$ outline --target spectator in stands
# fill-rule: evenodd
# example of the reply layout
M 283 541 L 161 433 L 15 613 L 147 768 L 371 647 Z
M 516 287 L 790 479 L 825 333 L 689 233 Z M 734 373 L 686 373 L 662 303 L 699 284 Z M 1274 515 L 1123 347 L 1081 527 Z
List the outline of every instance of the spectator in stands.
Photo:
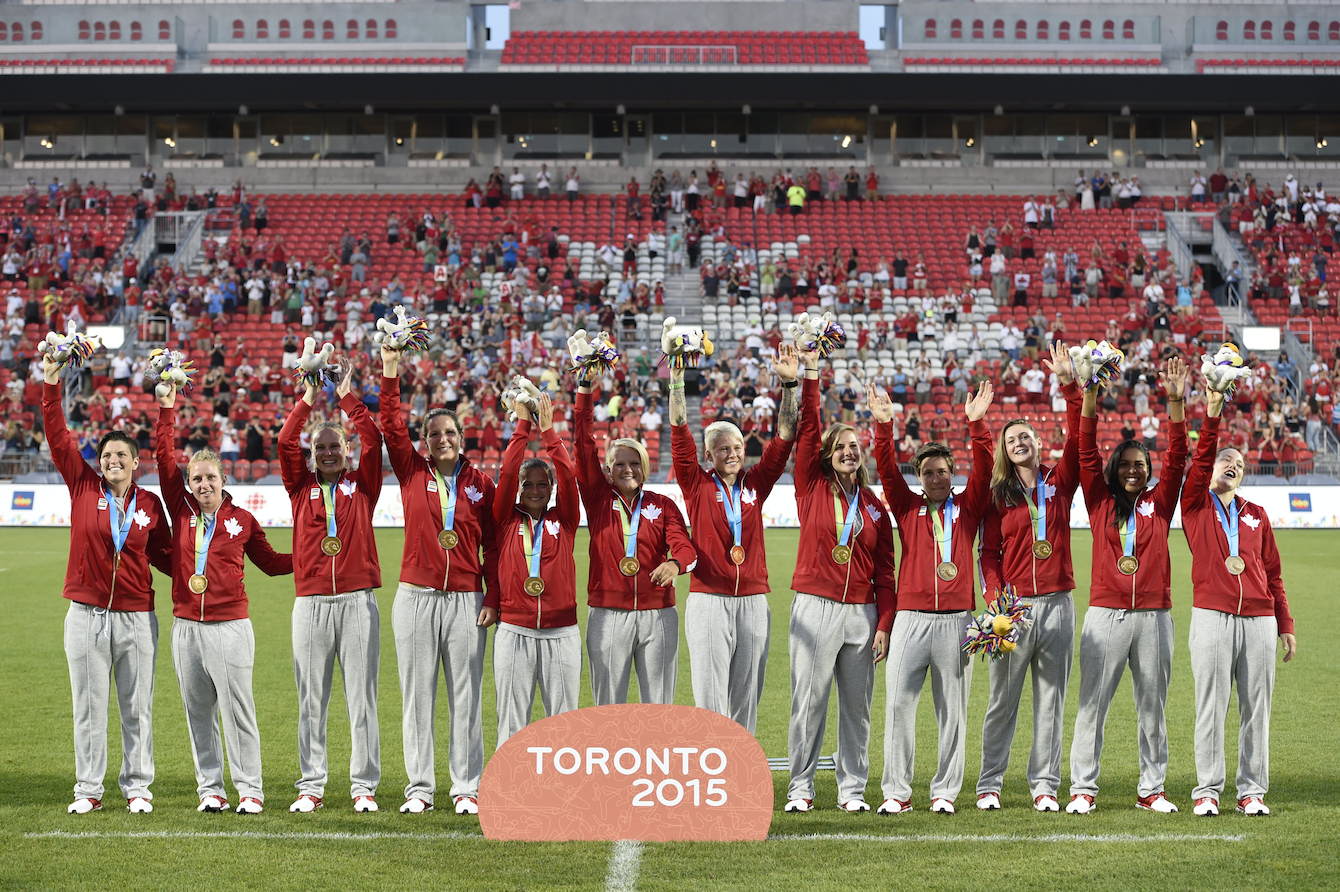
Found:
M 269 210 L 265 196 L 261 196 L 258 204 L 254 212 L 253 223 L 258 238 L 269 224 Z
M 580 189 L 580 177 L 575 167 L 571 167 L 565 179 L 565 191 L 569 202 L 576 202 L 578 198 Z
M 865 181 L 867 200 L 874 201 L 878 199 L 879 177 L 876 170 L 873 166 L 869 168 Z
M 551 175 L 546 164 L 542 164 L 541 168 L 536 175 L 536 196 L 542 199 L 547 199 L 550 194 L 552 184 L 551 179 Z
M 787 190 L 787 201 L 790 209 L 790 213 L 793 217 L 804 213 L 808 193 L 806 188 L 797 183 L 790 186 Z
M 510 193 L 510 198 L 514 201 L 519 201 L 524 199 L 525 195 L 525 188 L 526 176 L 519 168 L 514 166 L 513 171 L 508 178 Z
M 1190 198 L 1193 203 L 1200 203 L 1207 200 L 1207 181 L 1200 171 L 1194 171 L 1190 181 Z

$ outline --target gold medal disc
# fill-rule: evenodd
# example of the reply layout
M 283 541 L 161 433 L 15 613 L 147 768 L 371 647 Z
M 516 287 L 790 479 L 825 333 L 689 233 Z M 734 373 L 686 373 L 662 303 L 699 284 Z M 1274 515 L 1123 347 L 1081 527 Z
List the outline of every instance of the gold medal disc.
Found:
M 341 540 L 337 537 L 331 536 L 327 536 L 322 538 L 320 545 L 321 550 L 325 555 L 333 557 L 339 554 L 342 550 L 342 545 Z
M 208 587 L 208 580 L 206 576 L 202 574 L 193 574 L 188 581 L 188 587 L 192 593 L 199 595 L 204 593 Z

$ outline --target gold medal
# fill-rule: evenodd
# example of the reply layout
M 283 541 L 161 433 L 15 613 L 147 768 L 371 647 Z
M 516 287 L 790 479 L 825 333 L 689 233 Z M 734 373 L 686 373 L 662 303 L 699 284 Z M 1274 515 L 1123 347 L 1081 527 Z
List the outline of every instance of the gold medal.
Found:
M 208 580 L 206 576 L 202 574 L 193 574 L 188 581 L 188 587 L 192 593 L 199 595 L 204 593 L 208 587 Z
M 1053 553 L 1053 546 L 1048 540 L 1035 540 L 1032 546 L 1032 552 L 1034 557 L 1041 560 L 1049 558 Z
M 451 549 L 457 546 L 459 542 L 459 535 L 456 531 L 449 529 L 444 529 L 439 532 L 438 537 L 438 541 L 441 547 L 445 549 Z
M 1125 575 L 1130 576 L 1135 574 L 1139 567 L 1139 560 L 1135 556 L 1125 555 L 1117 560 L 1117 568 L 1119 572 Z
M 936 571 L 938 577 L 942 580 L 947 582 L 952 581 L 957 577 L 959 571 L 955 563 L 949 561 L 945 561 L 938 564 Z
M 1242 574 L 1245 570 L 1246 566 L 1245 561 L 1241 556 L 1231 555 L 1225 558 L 1225 566 L 1228 572 L 1235 576 Z
M 836 564 L 846 564 L 851 560 L 852 552 L 851 547 L 843 545 L 836 545 L 832 551 L 832 558 Z
M 543 579 L 538 577 L 528 577 L 523 586 L 526 593 L 534 597 L 539 597 L 545 591 L 545 583 Z
M 640 569 L 640 563 L 638 559 L 634 557 L 625 557 L 619 561 L 619 569 L 622 574 L 631 577 L 637 575 Z
M 745 548 L 741 545 L 734 545 L 729 551 L 730 560 L 736 565 L 742 565 L 746 558 L 746 553 Z
M 342 547 L 341 541 L 338 537 L 332 536 L 327 536 L 322 538 L 320 545 L 321 550 L 325 555 L 333 557 L 341 553 Z

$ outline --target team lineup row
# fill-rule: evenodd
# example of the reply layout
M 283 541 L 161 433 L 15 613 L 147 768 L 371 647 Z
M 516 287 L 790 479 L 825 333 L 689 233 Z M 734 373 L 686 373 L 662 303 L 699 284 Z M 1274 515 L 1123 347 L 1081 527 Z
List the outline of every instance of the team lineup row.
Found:
M 428 412 L 417 452 L 399 402 L 399 352 L 384 346 L 380 422 L 350 392 L 348 374 L 335 390 L 363 448 L 355 470 L 343 425 L 323 422 L 312 429 L 310 458 L 299 445 L 317 394 L 309 383 L 279 435 L 280 466 L 293 511 L 293 554 L 276 553 L 251 514 L 230 501 L 217 455 L 197 452 L 182 473 L 161 472 L 162 501 L 133 483 L 137 445 L 118 431 L 101 438 L 97 472 L 83 461 L 62 417 L 59 365 L 47 360 L 42 409 L 53 460 L 69 488 L 72 508 L 65 641 L 74 704 L 75 814 L 100 809 L 104 790 L 108 701 L 115 682 L 125 746 L 119 784 L 132 812 L 152 811 L 152 683 L 157 644 L 151 566 L 172 578 L 172 653 L 188 721 L 202 812 L 227 810 L 223 743 L 241 814 L 263 810 L 259 740 L 251 685 L 254 645 L 243 578 L 247 557 L 269 576 L 294 574 L 293 661 L 299 703 L 297 813 L 323 807 L 327 780 L 327 708 L 337 661 L 344 680 L 351 735 L 350 790 L 355 811 L 375 811 L 381 768 L 377 711 L 381 575 L 371 518 L 382 487 L 382 442 L 400 484 L 406 535 L 391 619 L 403 700 L 404 813 L 430 811 L 436 795 L 433 713 L 441 671 L 450 705 L 449 793 L 458 814 L 476 814 L 484 761 L 481 706 L 486 628 L 495 626 L 493 663 L 499 747 L 528 721 L 537 687 L 548 715 L 577 708 L 582 667 L 573 546 L 584 506 L 590 533 L 586 648 L 594 703 L 624 703 L 634 670 L 644 702 L 674 702 L 680 632 L 673 580 L 692 574 L 683 617 L 694 702 L 755 730 L 771 627 L 762 505 L 792 458 L 801 540 L 792 581 L 788 812 L 810 810 L 831 689 L 838 688 L 837 805 L 864 812 L 875 664 L 887 663 L 881 814 L 911 811 L 916 706 L 929 671 L 939 732 L 939 764 L 930 784 L 931 810 L 952 813 L 963 782 L 971 662 L 961 647 L 977 600 L 971 568 L 979 556 L 988 593 L 1009 588 L 1028 605 L 1030 621 L 1011 653 L 991 664 L 977 807 L 998 809 L 1025 677 L 1033 673 L 1035 728 L 1026 779 L 1038 811 L 1059 811 L 1062 717 L 1071 668 L 1075 621 L 1069 511 L 1076 489 L 1084 490 L 1093 539 L 1090 602 L 1081 635 L 1079 708 L 1071 745 L 1069 813 L 1095 810 L 1105 717 L 1122 674 L 1131 668 L 1140 729 L 1138 807 L 1163 813 L 1177 810 L 1164 791 L 1168 751 L 1164 713 L 1173 653 L 1168 535 L 1177 504 L 1193 557 L 1190 647 L 1195 693 L 1196 814 L 1215 815 L 1225 785 L 1224 724 L 1235 684 L 1242 727 L 1236 790 L 1239 811 L 1267 815 L 1269 721 L 1277 636 L 1289 661 L 1297 650 L 1276 547 L 1266 512 L 1237 495 L 1244 457 L 1216 446 L 1224 394 L 1205 386 L 1206 416 L 1190 470 L 1184 413 L 1189 371 L 1181 358 L 1168 359 L 1160 377 L 1168 398 L 1170 441 L 1155 487 L 1144 444 L 1123 441 L 1104 463 L 1096 441 L 1097 391 L 1058 344 L 1048 365 L 1062 383 L 1068 406 L 1066 450 L 1054 468 L 1042 463 L 1042 445 L 1027 421 L 1010 421 L 994 439 L 983 420 L 994 395 L 986 382 L 966 401 L 973 464 L 966 488 L 953 492 L 954 450 L 928 443 L 914 457 L 922 494 L 909 489 L 896 463 L 889 394 L 867 388 L 883 501 L 870 489 L 859 431 L 820 419 L 819 353 L 783 344 L 772 366 L 783 391 L 776 432 L 759 463 L 744 469 L 743 437 L 733 423 L 716 421 L 703 431 L 706 469 L 686 420 L 683 369 L 672 365 L 669 389 L 674 469 L 688 517 L 669 498 L 644 489 L 650 458 L 636 440 L 615 440 L 600 457 L 592 435 L 592 381 L 579 376 L 571 450 L 555 431 L 549 398 L 508 402 L 518 419 L 495 483 L 463 455 L 461 425 L 446 409 Z M 162 386 L 154 442 L 160 469 L 174 467 L 176 389 Z M 549 459 L 523 458 L 537 435 Z

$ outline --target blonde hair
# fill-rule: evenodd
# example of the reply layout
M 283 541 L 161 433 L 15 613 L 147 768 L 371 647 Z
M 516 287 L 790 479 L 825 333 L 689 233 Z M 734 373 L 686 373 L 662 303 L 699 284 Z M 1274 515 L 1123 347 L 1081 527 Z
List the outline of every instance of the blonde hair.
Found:
M 743 441 L 743 435 L 739 428 L 734 423 L 727 421 L 715 421 L 704 430 L 704 447 L 709 453 L 712 449 L 714 442 L 718 440 L 723 436 L 730 436 Z
M 205 448 L 197 451 L 190 456 L 187 462 L 188 472 L 189 478 L 189 467 L 199 463 L 211 463 L 215 465 L 219 473 L 220 477 L 224 476 L 221 457 L 212 449 Z
M 349 444 L 349 439 L 343 424 L 335 421 L 321 421 L 309 427 L 308 432 L 312 442 L 322 432 L 326 430 L 334 430 L 338 435 L 342 444 L 347 448 Z
M 650 460 L 648 452 L 644 444 L 637 440 L 630 438 L 620 438 L 610 442 L 607 447 L 605 458 L 606 467 L 612 467 L 615 450 L 619 448 L 627 448 L 633 450 L 638 456 L 643 474 L 644 480 L 650 477 Z

